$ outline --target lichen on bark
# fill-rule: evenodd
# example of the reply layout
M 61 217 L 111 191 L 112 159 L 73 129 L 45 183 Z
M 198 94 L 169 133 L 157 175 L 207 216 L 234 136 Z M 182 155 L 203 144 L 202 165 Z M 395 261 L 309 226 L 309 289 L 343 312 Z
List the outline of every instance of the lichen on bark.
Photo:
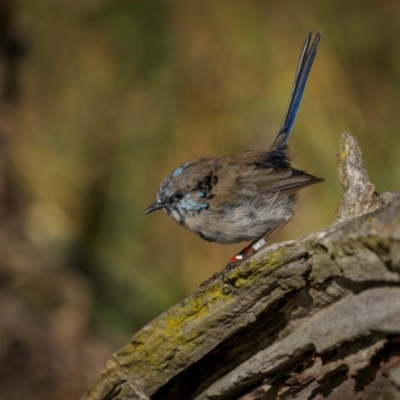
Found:
M 200 287 L 198 291 L 157 318 L 135 335 L 127 346 L 116 353 L 94 386 L 84 396 L 84 400 L 139 399 L 167 400 L 290 399 L 322 398 L 334 400 L 351 399 L 373 399 L 380 392 L 383 400 L 400 396 L 396 366 L 400 363 L 400 191 L 376 193 L 366 171 L 357 142 L 349 133 L 343 133 L 341 140 L 341 151 L 338 157 L 339 176 L 344 192 L 333 226 L 294 241 L 271 245 L 236 268 L 224 272 Z

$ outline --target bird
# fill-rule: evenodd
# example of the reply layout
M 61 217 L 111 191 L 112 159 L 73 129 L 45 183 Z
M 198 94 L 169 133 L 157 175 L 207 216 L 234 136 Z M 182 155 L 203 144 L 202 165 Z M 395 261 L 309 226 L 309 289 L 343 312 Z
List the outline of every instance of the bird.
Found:
M 185 163 L 174 170 L 163 180 L 158 189 L 155 202 L 145 209 L 144 215 L 161 209 L 182 226 L 199 235 L 202 239 L 222 244 L 231 244 L 246 241 L 252 242 L 230 260 L 228 266 L 236 265 L 255 253 L 265 244 L 267 240 L 292 219 L 294 213 L 292 208 L 299 190 L 325 180 L 293 167 L 287 154 L 288 147 L 287 143 L 294 124 L 305 87 L 321 38 L 321 32 L 317 33 L 311 45 L 312 32 L 309 31 L 301 52 L 283 124 L 272 144 L 269 148 L 253 148 L 236 154 L 217 157 L 203 157 L 194 162 Z

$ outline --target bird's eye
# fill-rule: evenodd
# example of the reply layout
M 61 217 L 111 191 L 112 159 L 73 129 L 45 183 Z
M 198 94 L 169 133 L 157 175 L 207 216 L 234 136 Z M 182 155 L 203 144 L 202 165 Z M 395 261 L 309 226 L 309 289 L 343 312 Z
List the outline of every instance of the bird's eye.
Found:
M 177 200 L 181 200 L 183 198 L 183 194 L 182 193 L 178 191 L 178 192 L 175 193 L 175 197 Z

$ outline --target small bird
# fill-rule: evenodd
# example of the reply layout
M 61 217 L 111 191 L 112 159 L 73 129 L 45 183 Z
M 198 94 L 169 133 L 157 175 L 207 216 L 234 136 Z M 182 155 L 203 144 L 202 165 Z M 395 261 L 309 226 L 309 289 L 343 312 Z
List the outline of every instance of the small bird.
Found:
M 252 149 L 237 154 L 220 157 L 204 157 L 194 162 L 187 163 L 177 168 L 166 177 L 159 187 L 155 202 L 144 211 L 144 215 L 161 209 L 183 226 L 199 235 L 202 239 L 223 244 L 230 244 L 245 241 L 253 242 L 230 260 L 232 266 L 253 254 L 274 234 L 294 217 L 292 208 L 298 190 L 325 180 L 291 166 L 290 161 L 286 153 L 288 148 L 287 144 L 299 107 L 309 73 L 322 35 L 319 31 L 310 47 L 312 33 L 309 32 L 303 46 L 296 72 L 293 86 L 283 125 L 270 148 Z

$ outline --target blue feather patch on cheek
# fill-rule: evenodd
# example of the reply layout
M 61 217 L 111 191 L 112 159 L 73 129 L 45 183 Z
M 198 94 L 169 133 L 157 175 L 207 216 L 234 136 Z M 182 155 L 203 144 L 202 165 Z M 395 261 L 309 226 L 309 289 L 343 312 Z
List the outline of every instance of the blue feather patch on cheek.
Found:
M 183 199 L 179 202 L 179 206 L 187 210 L 193 211 L 197 211 L 208 208 L 208 204 L 203 202 L 199 202 L 195 200 L 191 197 L 191 193 L 187 193 Z M 195 193 L 198 195 L 199 192 Z

